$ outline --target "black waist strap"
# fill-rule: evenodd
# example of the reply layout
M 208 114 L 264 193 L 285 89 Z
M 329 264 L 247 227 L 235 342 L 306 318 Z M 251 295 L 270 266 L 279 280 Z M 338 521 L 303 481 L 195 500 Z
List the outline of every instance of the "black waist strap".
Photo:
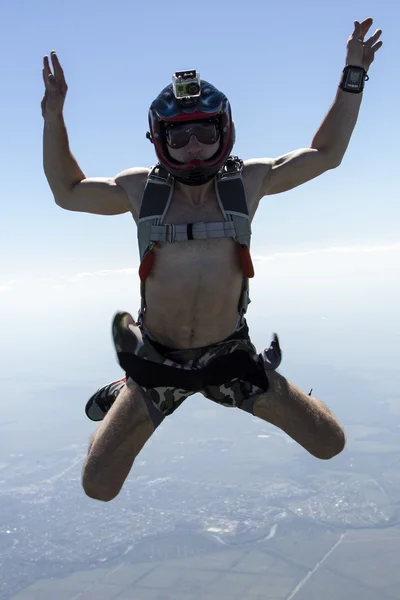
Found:
M 132 353 L 122 352 L 117 353 L 120 366 L 139 386 L 147 388 L 164 387 L 174 387 L 184 389 L 188 391 L 199 392 L 207 386 L 213 385 L 218 386 L 229 383 L 234 379 L 246 381 L 255 385 L 266 391 L 268 387 L 268 380 L 261 361 L 255 362 L 245 350 L 236 350 L 228 355 L 216 358 L 203 368 L 190 370 L 181 368 L 177 368 L 147 360 Z

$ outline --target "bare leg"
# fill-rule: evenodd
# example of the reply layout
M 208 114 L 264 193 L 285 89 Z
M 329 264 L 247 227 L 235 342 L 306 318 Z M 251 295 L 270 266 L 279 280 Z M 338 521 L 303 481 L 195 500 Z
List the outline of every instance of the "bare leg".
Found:
M 134 460 L 155 430 L 139 388 L 129 379 L 128 384 L 123 388 L 114 403 L 90 441 L 88 455 L 83 468 L 82 483 L 85 493 L 92 498 L 103 501 L 109 501 L 115 498 L 121 489 L 132 467 Z
M 314 456 L 321 459 L 328 459 L 340 453 L 345 445 L 345 435 L 341 426 L 327 407 L 320 401 L 308 395 L 288 381 L 276 371 L 272 371 L 267 373 L 270 386 L 268 391 L 260 395 L 255 401 L 253 407 L 253 413 L 260 418 L 271 423 L 284 431 Z

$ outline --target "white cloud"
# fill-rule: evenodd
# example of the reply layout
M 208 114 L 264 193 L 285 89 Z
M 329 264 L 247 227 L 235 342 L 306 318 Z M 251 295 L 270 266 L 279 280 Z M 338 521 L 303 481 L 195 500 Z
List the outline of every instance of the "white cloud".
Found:
M 51 276 L 42 276 L 5 280 L 0 280 L 0 292 L 9 292 L 17 289 L 22 286 L 44 284 L 58 289 L 62 289 L 71 284 L 78 284 L 83 282 L 96 281 L 100 282 L 106 278 L 110 278 L 122 275 L 136 278 L 138 270 L 138 266 L 128 268 L 110 269 L 102 269 L 89 272 L 82 272 L 71 275 Z M 270 262 L 279 259 L 295 259 L 307 257 L 341 256 L 390 253 L 395 252 L 400 250 L 400 242 L 390 243 L 392 244 L 381 245 L 373 245 L 331 246 L 324 248 L 315 248 L 282 252 L 276 252 L 264 255 L 253 254 L 253 262 Z
M 47 276 L 27 277 L 25 278 L 0 281 L 0 292 L 7 292 L 31 285 L 48 286 L 58 289 L 62 289 L 71 284 L 77 284 L 97 280 L 99 281 L 103 279 L 121 275 L 136 276 L 137 272 L 137 267 L 133 268 L 115 269 L 105 269 L 88 272 L 82 272 L 71 275 L 55 276 Z
M 397 274 L 400 261 L 400 242 L 386 245 L 337 246 L 255 255 L 256 276 L 251 283 L 251 302 L 248 317 L 254 343 L 260 348 L 273 330 L 278 332 L 285 347 L 285 356 L 316 360 L 315 347 L 318 347 L 318 359 L 340 362 L 369 360 L 369 338 L 378 332 L 383 335 L 385 348 L 395 344 L 400 326 L 398 315 L 400 300 L 400 282 Z M 75 377 L 102 372 L 118 373 L 111 338 L 111 320 L 117 310 L 128 310 L 135 316 L 140 305 L 138 272 L 136 266 L 127 268 L 103 269 L 53 276 L 41 275 L 0 281 L 0 331 L 0 356 L 4 373 L 15 374 L 22 363 L 25 371 L 34 374 L 48 372 L 63 375 L 66 362 Z M 384 351 L 379 359 L 385 363 L 394 352 Z
M 349 255 L 369 253 L 379 253 L 400 250 L 400 242 L 384 245 L 361 246 L 363 245 L 341 246 L 332 246 L 325 248 L 306 249 L 301 251 L 283 252 L 278 252 L 263 256 L 261 255 L 257 255 L 253 256 L 253 261 L 270 261 L 279 258 L 298 258 L 308 256 L 318 256 L 328 254 Z
M 111 275 L 120 274 L 124 274 L 131 275 L 137 273 L 137 267 L 133 268 L 115 269 L 99 270 L 91 272 L 87 272 L 79 273 L 73 277 L 70 277 L 68 281 L 73 282 L 95 277 L 105 277 Z
M 12 290 L 20 284 L 22 284 L 26 281 L 22 279 L 14 279 L 10 280 L 0 281 L 0 292 L 8 292 Z

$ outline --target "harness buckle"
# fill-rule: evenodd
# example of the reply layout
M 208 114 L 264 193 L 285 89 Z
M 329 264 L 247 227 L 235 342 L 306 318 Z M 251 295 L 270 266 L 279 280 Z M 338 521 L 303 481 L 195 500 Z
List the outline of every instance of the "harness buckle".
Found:
M 187 223 L 187 238 L 188 240 L 192 240 L 194 239 L 193 234 L 193 223 L 189 223 L 188 225 Z
M 165 229 L 166 227 L 165 233 L 165 237 L 167 242 L 172 243 L 175 241 L 176 233 L 174 224 L 165 224 Z

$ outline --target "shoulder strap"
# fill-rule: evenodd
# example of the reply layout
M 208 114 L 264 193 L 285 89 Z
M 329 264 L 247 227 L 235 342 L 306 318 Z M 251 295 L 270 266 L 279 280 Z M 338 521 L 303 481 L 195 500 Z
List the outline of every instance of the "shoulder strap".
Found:
M 216 177 L 216 191 L 217 197 L 220 207 L 225 219 L 229 219 L 233 221 L 236 229 L 236 241 L 240 244 L 250 247 L 251 229 L 245 190 L 242 177 L 243 165 L 243 161 L 237 157 L 230 156 L 227 161 Z
M 173 192 L 173 178 L 160 164 L 156 164 L 151 170 L 148 176 L 142 199 L 139 216 L 138 229 L 138 238 L 140 258 L 142 259 L 150 244 L 151 235 L 150 235 L 153 222 L 158 219 L 161 224 L 166 214 L 170 204 Z

